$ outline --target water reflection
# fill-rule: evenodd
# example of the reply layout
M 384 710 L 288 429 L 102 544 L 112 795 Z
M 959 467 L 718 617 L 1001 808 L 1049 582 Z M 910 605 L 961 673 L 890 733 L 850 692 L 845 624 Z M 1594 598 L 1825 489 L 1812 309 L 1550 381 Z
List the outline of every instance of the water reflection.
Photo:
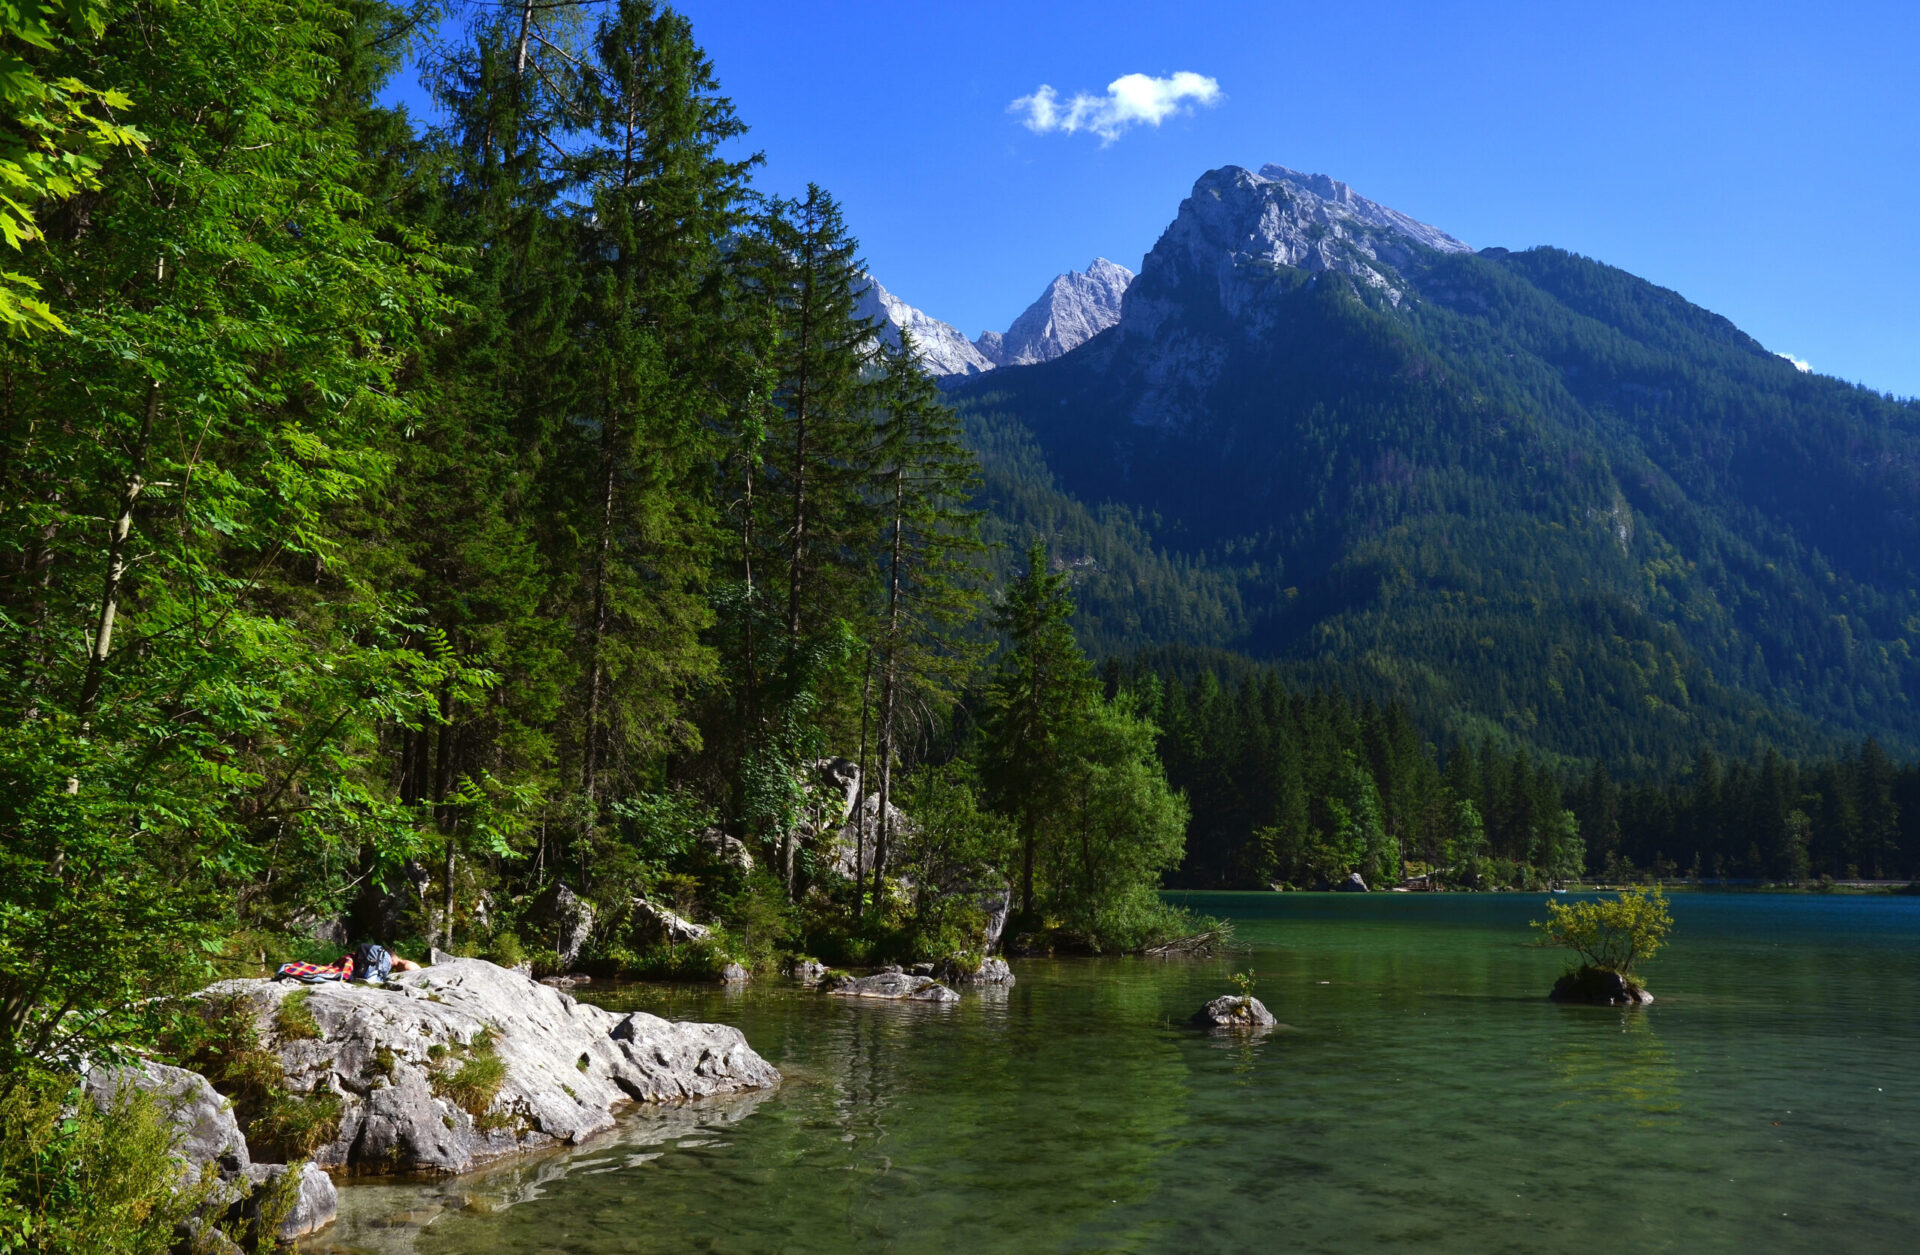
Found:
M 353 1183 L 341 1189 L 339 1219 L 319 1236 L 299 1244 L 302 1255 L 414 1255 L 427 1228 L 451 1216 L 488 1216 L 550 1196 L 564 1181 L 639 1166 L 670 1150 L 721 1144 L 724 1137 L 772 1096 L 772 1091 L 756 1091 L 673 1106 L 640 1106 L 624 1114 L 615 1128 L 579 1146 L 525 1156 L 457 1178 L 391 1183 Z
M 1648 1014 L 1637 1008 L 1557 1008 L 1571 1022 L 1570 1031 L 1556 1043 L 1549 1058 L 1560 1112 L 1611 1121 L 1630 1114 L 1647 1126 L 1674 1119 L 1682 1110 L 1682 1080 L 1669 1047 L 1660 1039 Z

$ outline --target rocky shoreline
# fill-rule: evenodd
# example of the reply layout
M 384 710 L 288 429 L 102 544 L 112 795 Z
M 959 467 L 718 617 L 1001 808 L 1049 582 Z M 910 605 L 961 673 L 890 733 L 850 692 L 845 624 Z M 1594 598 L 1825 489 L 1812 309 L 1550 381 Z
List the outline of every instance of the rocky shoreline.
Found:
M 238 980 L 222 981 L 194 995 L 209 1020 L 251 1027 L 250 1067 L 277 1070 L 287 1101 L 316 1121 L 294 1208 L 280 1231 L 288 1239 L 314 1232 L 332 1220 L 337 1205 L 332 1176 L 407 1174 L 454 1175 L 524 1152 L 579 1143 L 615 1128 L 617 1111 L 634 1103 L 673 1104 L 776 1087 L 782 1076 L 727 1025 L 672 1022 L 644 1012 L 612 1013 L 484 960 L 436 955 L 434 965 L 396 976 L 383 986 Z M 183 1132 L 177 1153 L 194 1174 L 210 1164 L 223 1183 L 218 1206 L 241 1206 L 286 1171 L 281 1152 L 243 1134 L 232 1105 L 196 1072 L 149 1062 L 91 1072 L 87 1090 L 103 1106 L 126 1084 L 156 1093 Z

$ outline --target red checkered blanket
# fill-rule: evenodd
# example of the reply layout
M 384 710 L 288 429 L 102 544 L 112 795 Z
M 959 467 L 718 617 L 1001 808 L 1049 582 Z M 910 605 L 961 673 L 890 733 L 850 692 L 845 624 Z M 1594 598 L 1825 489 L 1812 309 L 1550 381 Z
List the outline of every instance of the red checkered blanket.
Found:
M 291 962 L 282 966 L 276 974 L 276 978 L 288 978 L 310 983 L 330 981 L 345 981 L 351 978 L 353 963 L 351 956 L 345 956 L 331 965 L 324 966 L 303 962 Z

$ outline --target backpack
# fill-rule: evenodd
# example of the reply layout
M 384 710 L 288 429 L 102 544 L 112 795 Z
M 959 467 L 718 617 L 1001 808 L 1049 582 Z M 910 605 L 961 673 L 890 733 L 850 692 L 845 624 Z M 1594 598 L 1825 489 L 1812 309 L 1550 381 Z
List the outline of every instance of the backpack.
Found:
M 380 945 L 373 943 L 363 943 L 352 953 L 352 980 L 373 983 L 384 982 L 391 972 L 392 956 Z

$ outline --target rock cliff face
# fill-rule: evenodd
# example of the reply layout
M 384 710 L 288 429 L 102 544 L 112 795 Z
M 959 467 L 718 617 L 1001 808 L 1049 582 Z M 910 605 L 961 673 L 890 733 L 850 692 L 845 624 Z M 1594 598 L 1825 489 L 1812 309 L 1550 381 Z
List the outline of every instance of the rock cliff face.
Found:
M 252 1008 L 262 1041 L 272 1043 L 291 1093 L 336 1095 L 342 1109 L 337 1134 L 311 1157 L 328 1169 L 370 1172 L 464 1172 L 489 1159 L 558 1143 L 574 1143 L 613 1126 L 615 1110 L 629 1102 L 671 1102 L 776 1085 L 781 1075 L 752 1050 L 737 1029 L 719 1025 L 670 1022 L 646 1013 L 611 1013 L 482 960 L 445 958 L 430 967 L 397 976 L 386 988 L 241 980 L 222 982 L 199 994 L 204 1001 L 238 999 Z M 300 990 L 319 1035 L 289 1040 L 275 1030 L 281 1003 Z
M 1134 273 L 1104 258 L 1096 257 L 1086 271 L 1073 271 L 1056 277 L 1041 295 L 1004 333 L 985 332 L 975 343 L 981 354 L 997 366 L 1012 366 L 1052 360 L 1079 346 L 1120 321 L 1123 297 L 1134 278 Z
M 1440 230 L 1356 194 L 1342 182 L 1269 164 L 1256 173 L 1232 165 L 1203 174 L 1146 260 L 1138 284 L 1131 286 L 1120 318 L 1130 339 L 1153 338 L 1175 310 L 1205 292 L 1231 320 L 1244 321 L 1277 267 L 1345 274 L 1383 294 L 1395 306 L 1403 298 L 1405 283 L 1398 272 L 1408 266 L 1419 247 L 1446 253 L 1471 251 L 1469 246 Z

